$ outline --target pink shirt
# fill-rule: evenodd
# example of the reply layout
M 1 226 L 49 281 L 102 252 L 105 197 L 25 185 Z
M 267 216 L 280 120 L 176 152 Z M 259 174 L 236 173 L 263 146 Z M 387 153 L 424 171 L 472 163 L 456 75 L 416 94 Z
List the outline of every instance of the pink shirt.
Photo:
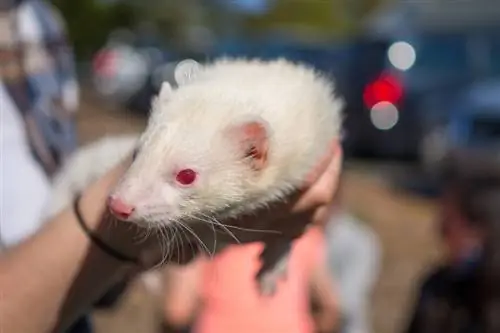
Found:
M 287 279 L 279 282 L 276 294 L 272 297 L 267 298 L 259 295 L 254 277 L 260 267 L 259 255 L 263 248 L 263 243 L 254 243 L 229 247 L 219 254 L 207 265 L 202 293 L 203 306 L 193 333 L 243 333 L 247 332 L 256 333 L 306 333 L 313 332 L 313 326 L 309 308 L 309 283 L 312 270 L 319 261 L 323 259 L 324 243 L 323 234 L 316 228 L 311 228 L 299 239 L 294 242 L 289 263 Z

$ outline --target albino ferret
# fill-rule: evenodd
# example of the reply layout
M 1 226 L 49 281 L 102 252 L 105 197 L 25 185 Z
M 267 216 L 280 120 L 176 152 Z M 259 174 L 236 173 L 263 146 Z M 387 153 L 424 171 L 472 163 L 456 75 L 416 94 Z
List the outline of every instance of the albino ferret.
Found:
M 109 208 L 116 217 L 151 227 L 180 223 L 187 225 L 203 221 L 226 221 L 267 206 L 272 202 L 284 199 L 304 182 L 306 175 L 327 151 L 332 141 L 339 136 L 341 125 L 341 111 L 343 103 L 335 96 L 331 82 L 310 68 L 283 60 L 268 61 L 235 59 L 223 59 L 210 64 L 200 66 L 188 73 L 175 89 L 165 82 L 152 104 L 152 110 L 146 130 L 141 136 L 134 161 L 109 198 Z M 274 293 L 277 279 L 285 270 L 290 241 L 284 241 L 280 244 L 266 244 L 263 269 L 258 276 L 260 291 L 264 294 Z

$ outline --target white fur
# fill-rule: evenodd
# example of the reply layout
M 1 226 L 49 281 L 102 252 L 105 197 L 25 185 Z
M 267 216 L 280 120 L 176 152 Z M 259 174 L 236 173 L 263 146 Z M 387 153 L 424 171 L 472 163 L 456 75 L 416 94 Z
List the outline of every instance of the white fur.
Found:
M 140 150 L 137 158 L 113 194 L 136 209 L 130 219 L 138 222 L 159 223 L 188 218 L 201 218 L 214 215 L 236 215 L 254 210 L 258 207 L 280 198 L 299 185 L 333 140 L 340 135 L 342 101 L 335 97 L 332 84 L 310 68 L 283 60 L 265 62 L 257 60 L 224 59 L 202 67 L 192 79 L 169 93 L 168 102 L 163 99 L 155 99 L 147 128 L 141 137 Z M 226 135 L 229 129 L 249 119 L 260 121 L 269 131 L 269 144 L 268 166 L 260 172 L 254 172 L 244 160 L 235 139 Z M 200 173 L 197 181 L 190 187 L 179 186 L 175 181 L 175 172 L 189 167 Z
M 105 137 L 80 148 L 66 161 L 61 169 L 56 175 L 53 182 L 49 203 L 46 209 L 45 218 L 52 217 L 68 206 L 76 193 L 80 192 L 122 160 L 133 150 L 138 140 L 138 135 L 123 135 L 121 136 L 115 136 Z

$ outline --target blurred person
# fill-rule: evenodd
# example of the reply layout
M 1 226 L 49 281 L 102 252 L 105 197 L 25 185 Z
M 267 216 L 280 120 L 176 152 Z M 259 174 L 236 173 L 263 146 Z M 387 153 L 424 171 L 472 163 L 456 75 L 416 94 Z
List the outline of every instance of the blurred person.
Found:
M 411 333 L 423 332 L 428 333 L 442 332 L 453 333 L 487 333 L 500 332 L 500 246 L 500 162 L 495 160 L 490 156 L 483 156 L 476 153 L 454 153 L 447 161 L 444 176 L 444 189 L 441 199 L 440 232 L 445 250 L 444 261 L 424 277 L 410 322 L 406 332 Z
M 278 285 L 276 293 L 269 297 L 259 295 L 255 278 L 260 266 L 259 256 L 264 244 L 256 243 L 239 246 L 233 245 L 223 250 L 212 257 L 200 256 L 190 264 L 185 266 L 177 266 L 171 265 L 165 268 L 162 289 L 162 307 L 166 325 L 170 330 L 197 333 L 254 332 L 265 333 L 296 332 L 305 333 L 309 332 L 330 333 L 335 331 L 337 315 L 337 297 L 326 268 L 323 228 L 314 225 L 293 243 L 287 274 Z M 313 313 L 310 304 L 311 297 L 315 306 Z
M 9 223 L 3 221 L 0 238 L 4 247 L 14 245 L 34 232 L 41 223 L 40 215 L 49 193 L 51 175 L 57 170 L 61 163 L 77 146 L 74 114 L 78 106 L 78 88 L 71 50 L 67 42 L 63 23 L 57 11 L 48 3 L 38 0 L 12 0 L 0 2 L 0 82 L 2 174 L 2 197 L 3 217 L 15 222 Z
M 8 0 L 0 2 L 0 62 L 1 162 L 2 182 L 1 186 L 2 226 L 0 230 L 0 243 L 3 251 L 21 242 L 37 231 L 43 223 L 43 212 L 50 196 L 52 178 L 59 170 L 66 158 L 75 151 L 77 144 L 77 135 L 75 125 L 75 116 L 79 103 L 79 88 L 76 76 L 72 50 L 67 40 L 64 21 L 57 10 L 48 2 L 40 0 Z M 91 332 L 91 324 L 86 316 L 76 322 L 69 332 Z M 98 305 L 110 305 L 124 286 L 120 285 L 100 301 Z
M 343 207 L 342 198 L 342 175 L 341 177 L 336 198 L 332 206 L 330 217 L 325 226 L 326 247 L 328 268 L 338 291 L 340 324 L 339 333 L 368 333 L 372 332 L 371 322 L 369 314 L 371 295 L 379 273 L 380 267 L 381 248 L 378 238 L 371 228 L 363 221 L 359 220 Z
M 140 227 L 129 223 L 118 223 L 106 214 L 106 204 L 109 193 L 127 169 L 133 158 L 129 157 L 90 185 L 79 195 L 75 196 L 72 207 L 67 208 L 46 223 L 41 230 L 0 255 L 0 287 L 7 302 L 0 302 L 0 312 L 2 316 L 2 329 L 7 332 L 37 333 L 42 332 L 61 332 L 76 318 L 87 310 L 95 300 L 111 286 L 126 275 L 144 271 L 152 267 L 162 259 L 169 261 L 188 259 L 174 252 L 166 259 L 161 251 L 160 235 L 152 232 L 141 242 L 136 242 Z M 334 196 L 342 153 L 334 143 L 330 152 L 312 171 L 304 188 L 270 210 L 262 210 L 251 216 L 243 217 L 232 223 L 243 229 L 262 224 L 280 233 L 253 233 L 244 235 L 246 242 L 262 242 L 284 237 L 289 239 L 299 237 L 308 223 L 314 224 L 325 219 L 328 205 Z M 189 245 L 192 240 L 180 248 L 180 253 L 190 254 L 193 249 Z M 235 229 L 234 234 L 243 236 L 241 231 Z
M 1 186 L 2 226 L 0 230 L 0 243 L 3 251 L 20 242 L 35 232 L 41 226 L 43 209 L 50 194 L 50 177 L 56 171 L 66 156 L 71 153 L 76 146 L 76 138 L 74 114 L 78 107 L 78 88 L 71 49 L 67 43 L 64 24 L 58 12 L 48 2 L 35 0 L 7 0 L 0 3 L 0 51 L 1 173 L 2 182 Z M 90 324 L 86 317 L 77 321 L 69 332 L 90 332 Z

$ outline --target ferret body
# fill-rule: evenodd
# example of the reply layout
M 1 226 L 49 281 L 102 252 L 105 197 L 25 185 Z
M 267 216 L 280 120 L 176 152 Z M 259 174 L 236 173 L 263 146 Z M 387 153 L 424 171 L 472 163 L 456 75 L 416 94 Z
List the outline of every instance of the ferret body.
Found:
M 174 223 L 189 224 L 237 217 L 251 213 L 276 201 L 280 201 L 303 184 L 306 176 L 327 151 L 329 146 L 340 134 L 342 101 L 335 97 L 332 84 L 310 68 L 282 60 L 265 62 L 260 60 L 224 59 L 200 67 L 174 89 L 165 83 L 152 104 L 152 110 L 146 130 L 141 136 L 134 161 L 110 197 L 109 208 L 118 218 L 149 226 L 164 226 Z M 267 294 L 274 292 L 276 278 L 285 270 L 289 241 L 278 245 L 267 244 L 267 249 L 275 247 L 270 252 L 280 251 L 281 255 L 270 254 L 273 262 L 262 265 L 271 268 L 259 274 L 261 292 Z
M 139 134 L 129 134 L 127 135 L 108 136 L 85 145 L 76 150 L 64 163 L 60 170 L 55 174 L 52 184 L 50 197 L 45 209 L 44 216 L 45 219 L 51 218 L 70 205 L 75 195 L 80 192 L 120 162 L 134 150 L 137 144 L 139 138 Z

